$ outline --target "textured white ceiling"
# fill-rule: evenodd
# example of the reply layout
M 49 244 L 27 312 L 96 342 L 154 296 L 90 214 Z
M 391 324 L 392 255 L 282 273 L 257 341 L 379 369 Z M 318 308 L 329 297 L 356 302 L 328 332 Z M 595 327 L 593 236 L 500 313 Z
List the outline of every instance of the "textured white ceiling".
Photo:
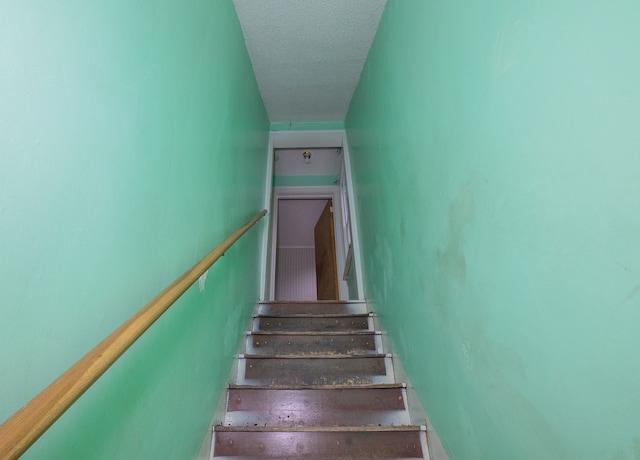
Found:
M 233 0 L 239 18 L 260 91 L 271 122 L 334 121 L 343 121 L 376 31 L 387 0 Z

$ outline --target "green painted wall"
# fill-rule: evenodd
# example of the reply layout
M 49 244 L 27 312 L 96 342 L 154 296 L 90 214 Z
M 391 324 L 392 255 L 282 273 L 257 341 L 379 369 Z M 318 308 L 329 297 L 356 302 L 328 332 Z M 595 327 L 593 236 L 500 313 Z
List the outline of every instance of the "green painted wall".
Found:
M 335 186 L 338 182 L 340 178 L 336 175 L 302 175 L 300 176 L 273 176 L 273 186 Z
M 434 424 L 453 459 L 617 459 L 640 459 L 640 333 L 640 212 L 640 59 L 640 3 L 635 1 L 573 2 L 564 0 L 465 2 L 458 0 L 390 0 L 346 118 L 362 241 L 365 295 L 373 301 Z
M 0 22 L 0 194 L 0 416 L 3 421 L 224 238 L 263 207 L 268 122 L 231 0 L 157 0 L 93 2 L 74 0 L 50 1 L 4 1 Z M 262 227 L 260 223 L 209 272 L 203 293 L 197 284 L 75 404 L 25 456 L 30 459 L 194 459 L 224 384 L 245 323 L 258 297 L 259 243 Z

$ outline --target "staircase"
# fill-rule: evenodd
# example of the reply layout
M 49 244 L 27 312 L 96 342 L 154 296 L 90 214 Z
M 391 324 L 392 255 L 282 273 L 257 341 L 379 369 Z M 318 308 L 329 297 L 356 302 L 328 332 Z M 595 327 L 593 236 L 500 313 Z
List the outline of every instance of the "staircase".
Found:
M 239 359 L 236 383 L 228 386 L 225 422 L 214 428 L 213 458 L 228 459 L 270 458 L 287 459 L 429 459 L 425 426 L 411 426 L 407 403 L 406 384 L 395 382 L 391 355 L 384 353 L 380 332 L 374 330 L 373 316 L 362 302 L 320 302 L 270 302 L 260 304 L 252 322 L 252 330 L 246 333 L 246 351 Z

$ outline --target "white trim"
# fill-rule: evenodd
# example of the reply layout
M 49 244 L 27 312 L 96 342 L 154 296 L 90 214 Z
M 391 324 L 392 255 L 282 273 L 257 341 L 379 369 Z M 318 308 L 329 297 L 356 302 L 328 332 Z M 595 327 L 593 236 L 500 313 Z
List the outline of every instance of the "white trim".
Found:
M 275 280 L 276 264 L 277 242 L 277 231 L 278 213 L 277 198 L 273 195 L 272 200 L 273 206 L 270 218 L 268 222 L 268 225 L 270 229 L 270 235 L 269 246 L 270 252 L 268 260 L 269 268 L 269 279 L 264 286 L 265 296 L 265 300 L 275 300 Z M 273 193 L 275 196 L 275 188 Z
M 270 223 L 271 227 L 271 246 L 270 275 L 268 295 L 269 300 L 275 300 L 275 271 L 277 240 L 278 210 L 280 199 L 332 199 L 333 203 L 334 229 L 336 252 L 336 262 L 338 267 L 343 266 L 345 260 L 344 245 L 342 239 L 342 220 L 339 186 L 309 186 L 307 187 L 273 187 L 273 210 Z M 348 297 L 348 285 L 338 276 L 339 294 L 339 300 L 346 300 Z
M 359 238 L 359 226 L 355 207 L 356 199 L 353 186 L 351 167 L 347 138 L 345 133 L 343 140 L 343 163 L 346 170 L 345 176 L 347 184 L 347 191 L 349 199 L 350 208 L 349 213 L 350 213 L 353 253 L 353 257 L 355 266 L 357 293 L 358 299 L 364 299 L 363 276 Z
M 349 196 L 353 251 L 357 293 L 357 299 L 364 299 L 363 276 L 360 252 L 358 219 L 355 207 L 356 200 L 352 182 L 349 152 L 345 130 L 327 130 L 325 131 L 272 131 L 269 136 L 268 159 L 266 175 L 265 206 L 270 215 L 264 230 L 263 239 L 261 277 L 261 300 L 273 300 L 274 294 L 273 290 L 275 273 L 275 249 L 274 238 L 275 232 L 271 224 L 274 220 L 277 226 L 277 209 L 272 196 L 274 189 L 272 185 L 273 177 L 273 156 L 275 148 L 326 148 L 343 147 L 343 162 L 346 169 L 347 192 Z M 336 247 L 344 254 L 342 241 L 344 235 L 340 226 L 336 231 L 336 237 L 341 239 L 336 241 Z M 340 297 L 345 299 L 349 297 L 347 284 L 340 280 L 341 292 Z M 342 221 L 341 202 L 338 188 L 338 194 L 334 201 L 340 209 L 338 213 L 334 212 L 334 217 L 337 213 Z M 344 266 L 344 255 L 342 259 L 337 262 Z M 342 290 L 343 283 L 345 291 L 344 296 Z M 285 187 L 292 189 L 301 187 Z
M 267 209 L 268 213 L 263 225 L 262 246 L 260 266 L 260 300 L 262 301 L 266 299 L 267 273 L 268 254 L 269 234 L 270 228 L 269 221 L 271 210 L 271 205 L 273 166 L 273 139 L 271 133 L 270 133 L 268 142 L 266 172 L 265 188 L 264 209 Z

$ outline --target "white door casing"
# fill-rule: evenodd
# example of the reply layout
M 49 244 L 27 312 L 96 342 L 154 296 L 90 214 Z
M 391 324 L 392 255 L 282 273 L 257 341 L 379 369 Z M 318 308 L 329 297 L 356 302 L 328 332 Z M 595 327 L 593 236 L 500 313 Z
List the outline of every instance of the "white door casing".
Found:
M 344 246 L 342 232 L 342 225 L 339 188 L 336 186 L 311 186 L 309 187 L 273 187 L 273 206 L 269 224 L 272 228 L 271 235 L 269 261 L 269 268 L 270 276 L 267 296 L 265 297 L 269 300 L 275 300 L 275 270 L 277 246 L 278 206 L 279 199 L 333 199 L 334 228 L 336 243 L 336 260 L 339 267 L 344 266 L 346 255 L 344 251 Z M 341 300 L 346 300 L 348 297 L 348 287 L 345 281 L 339 278 L 339 291 Z
M 285 131 L 271 132 L 269 139 L 265 194 L 265 206 L 269 213 L 268 225 L 264 225 L 261 264 L 261 300 L 273 300 L 275 293 L 275 257 L 277 242 L 277 224 L 278 220 L 277 207 L 278 199 L 325 199 L 332 198 L 334 207 L 334 222 L 336 241 L 336 257 L 338 268 L 340 299 L 349 299 L 348 284 L 343 279 L 342 272 L 347 254 L 345 250 L 342 202 L 339 186 L 283 187 L 273 187 L 273 162 L 275 149 L 290 148 L 342 148 L 343 164 L 350 207 L 355 203 L 351 178 L 351 170 L 349 162 L 349 152 L 344 129 L 330 131 Z M 357 282 L 357 299 L 363 299 L 362 275 L 357 220 L 355 209 L 351 208 L 348 213 L 350 215 L 353 252 L 353 268 Z

